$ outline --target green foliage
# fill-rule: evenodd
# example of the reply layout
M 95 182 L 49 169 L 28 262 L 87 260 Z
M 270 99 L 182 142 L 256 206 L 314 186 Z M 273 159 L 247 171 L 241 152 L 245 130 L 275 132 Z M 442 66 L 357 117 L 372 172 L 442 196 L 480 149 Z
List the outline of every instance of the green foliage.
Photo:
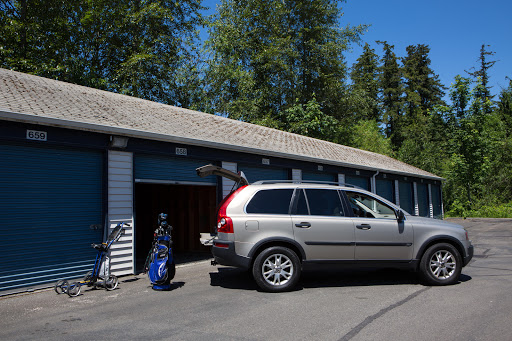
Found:
M 302 105 L 309 103 L 315 95 L 323 113 L 329 117 L 339 118 L 343 116 L 340 94 L 344 92 L 346 68 L 342 53 L 347 50 L 349 44 L 359 39 L 364 27 L 341 27 L 339 23 L 341 12 L 337 1 L 328 0 L 310 1 L 306 0 L 288 1 L 273 0 L 269 1 L 257 0 L 223 0 L 218 8 L 218 13 L 209 19 L 210 37 L 206 44 L 210 57 L 208 62 L 207 77 L 213 102 L 212 111 L 236 119 L 252 122 L 279 120 L 283 112 L 297 105 L 296 100 Z
M 0 8 L 0 66 L 21 71 L 161 102 L 180 105 L 184 96 L 178 93 L 188 83 L 180 78 L 192 57 L 197 38 L 196 26 L 201 23 L 200 2 L 196 0 L 171 1 L 153 0 L 146 1 L 138 0 L 125 1 L 113 0 L 62 1 L 47 0 L 43 1 L 21 1 L 3 2 Z
M 361 120 L 352 127 L 352 140 L 350 145 L 356 148 L 365 150 L 389 156 L 393 156 L 391 141 L 382 134 L 379 128 L 379 124 L 374 120 Z
M 363 52 L 352 68 L 351 75 L 353 92 L 353 95 L 360 100 L 357 101 L 358 105 L 353 107 L 353 114 L 355 114 L 358 119 L 368 120 L 381 121 L 379 90 L 379 79 L 380 69 L 378 63 L 378 57 L 367 42 L 363 48 Z
M 467 203 L 460 203 L 459 201 L 455 201 L 452 205 L 450 210 L 446 211 L 445 214 L 446 217 L 467 217 L 490 218 L 512 218 L 512 202 L 492 205 L 474 205 L 475 208 L 471 209 L 467 209 L 468 205 Z
M 422 44 L 407 46 L 403 59 L 396 56 L 393 45 L 385 41 L 376 42 L 382 46 L 382 58 L 367 43 L 350 72 L 351 82 L 347 79 L 348 70 L 344 57 L 352 43 L 357 43 L 368 26 L 342 26 L 341 0 L 222 0 L 217 13 L 203 22 L 201 0 L 108 0 L 64 1 L 60 0 L 0 1 L 0 67 L 6 68 L 212 113 L 389 155 L 445 178 L 444 201 L 447 215 L 511 217 L 512 207 L 512 80 L 496 102 L 490 94 L 489 70 L 495 63 L 487 45 L 482 45 L 478 60 L 479 66 L 468 73 L 470 78 L 456 76 L 449 94 L 450 104 L 443 102 L 445 88 L 430 65 L 429 46 Z M 211 35 L 203 47 L 199 42 L 198 27 L 206 24 Z
M 381 94 L 382 102 L 382 119 L 384 124 L 386 124 L 386 136 L 391 139 L 392 146 L 401 146 L 403 139 L 402 133 L 403 129 L 403 91 L 402 70 L 398 63 L 398 59 L 394 52 L 394 46 L 389 44 L 385 41 L 379 41 L 378 43 L 383 45 L 383 56 L 381 60 L 381 66 L 379 84 L 379 90 Z

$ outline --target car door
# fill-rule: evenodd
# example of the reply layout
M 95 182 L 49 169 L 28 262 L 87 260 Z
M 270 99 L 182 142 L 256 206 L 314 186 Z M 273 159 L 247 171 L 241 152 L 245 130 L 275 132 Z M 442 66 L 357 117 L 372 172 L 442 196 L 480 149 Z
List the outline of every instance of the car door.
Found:
M 374 260 L 385 261 L 390 260 L 395 261 L 402 260 L 407 261 L 412 259 L 413 245 L 413 234 L 412 225 L 405 220 L 398 221 L 395 214 L 395 209 L 376 196 L 371 195 L 362 192 L 345 190 L 345 193 L 353 215 L 352 219 L 355 229 L 355 260 Z
M 353 260 L 355 240 L 354 233 L 354 226 L 350 217 L 347 217 L 340 198 L 339 192 L 335 189 L 302 189 L 298 188 L 295 193 L 295 197 L 294 206 L 292 210 L 292 224 L 294 231 L 294 238 L 303 248 L 306 254 L 306 260 Z

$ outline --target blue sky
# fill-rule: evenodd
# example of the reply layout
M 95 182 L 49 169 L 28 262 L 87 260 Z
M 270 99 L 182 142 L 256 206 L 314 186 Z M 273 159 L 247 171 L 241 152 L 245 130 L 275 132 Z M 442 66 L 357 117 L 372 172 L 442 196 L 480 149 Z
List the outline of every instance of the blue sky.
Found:
M 349 0 L 341 4 L 344 14 L 341 20 L 341 26 L 364 24 L 372 25 L 362 38 L 362 44 L 368 42 L 381 56 L 381 47 L 374 42 L 378 40 L 385 40 L 395 46 L 395 53 L 400 57 L 405 56 L 405 49 L 407 45 L 426 44 L 430 46 L 431 67 L 439 76 L 444 86 L 450 86 L 457 74 L 467 76 L 464 70 L 468 70 L 472 67 L 479 68 L 477 60 L 482 44 L 491 45 L 489 49 L 496 52 L 494 59 L 498 61 L 490 71 L 490 84 L 494 87 L 490 90 L 497 95 L 501 89 L 509 86 L 505 76 L 512 78 L 512 1 L 500 0 L 382 0 Z M 345 56 L 350 67 L 362 52 L 362 47 L 356 45 Z M 221 1 L 216 0 L 204 0 L 203 5 L 211 8 L 206 14 L 215 13 L 215 5 Z

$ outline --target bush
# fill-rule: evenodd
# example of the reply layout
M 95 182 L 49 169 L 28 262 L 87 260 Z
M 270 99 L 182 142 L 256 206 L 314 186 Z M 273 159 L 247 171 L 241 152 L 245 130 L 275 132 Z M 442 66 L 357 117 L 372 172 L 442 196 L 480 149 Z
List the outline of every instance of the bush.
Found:
M 445 213 L 445 217 L 467 217 L 490 218 L 512 218 L 512 202 L 502 204 L 490 205 L 482 205 L 474 204 L 471 208 L 467 208 L 468 206 L 462 203 L 455 201 L 451 206 L 450 210 Z

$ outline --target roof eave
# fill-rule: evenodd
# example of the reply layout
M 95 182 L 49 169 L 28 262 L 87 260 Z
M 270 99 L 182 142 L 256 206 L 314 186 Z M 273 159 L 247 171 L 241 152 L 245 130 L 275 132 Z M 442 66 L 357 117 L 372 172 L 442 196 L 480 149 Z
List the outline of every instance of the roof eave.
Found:
M 0 117 L 6 120 L 25 123 L 34 123 L 49 126 L 74 129 L 101 133 L 153 140 L 183 144 L 240 152 L 298 160 L 342 167 L 355 168 L 363 170 L 378 171 L 393 174 L 407 176 L 411 176 L 439 181 L 445 180 L 444 178 L 433 176 L 404 172 L 337 161 L 296 154 L 292 154 L 222 143 L 210 141 L 169 135 L 149 132 L 127 128 L 107 126 L 93 123 L 76 121 L 43 116 L 38 116 L 27 114 L 12 112 L 0 109 Z

